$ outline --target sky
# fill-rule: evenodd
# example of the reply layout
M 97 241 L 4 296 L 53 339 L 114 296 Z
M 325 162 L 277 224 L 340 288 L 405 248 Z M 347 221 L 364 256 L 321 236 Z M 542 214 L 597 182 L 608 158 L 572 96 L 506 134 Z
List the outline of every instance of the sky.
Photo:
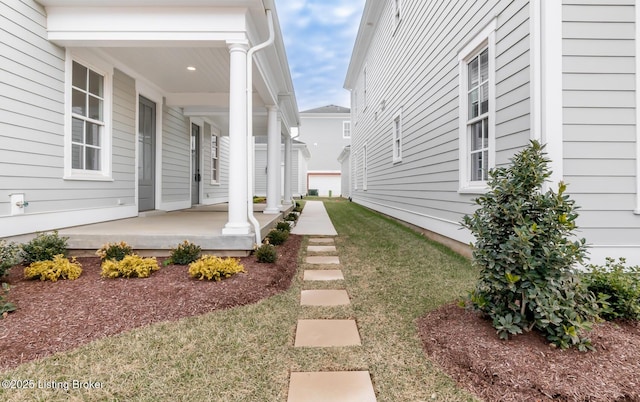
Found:
M 343 87 L 365 0 L 275 0 L 277 10 L 297 99 L 299 110 L 302 111 L 332 104 L 350 108 L 350 94 Z

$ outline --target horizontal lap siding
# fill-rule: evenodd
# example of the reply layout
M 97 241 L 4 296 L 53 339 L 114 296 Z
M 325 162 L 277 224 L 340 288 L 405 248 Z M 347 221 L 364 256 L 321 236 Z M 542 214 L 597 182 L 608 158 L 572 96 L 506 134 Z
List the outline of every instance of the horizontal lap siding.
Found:
M 3 78 L 0 84 L 0 216 L 10 214 L 9 193 L 24 193 L 29 205 L 25 213 L 40 213 L 116 206 L 119 200 L 130 204 L 134 202 L 134 147 L 135 97 L 133 80 L 116 71 L 114 75 L 113 136 L 113 182 L 72 181 L 64 180 L 64 125 L 65 51 L 47 40 L 45 12 L 43 8 L 33 1 L 0 1 L 0 73 Z
M 190 128 L 189 121 L 182 113 L 181 109 L 163 106 L 163 110 L 162 173 L 162 202 L 180 202 L 178 201 L 190 202 L 191 193 L 190 160 L 191 162 L 190 140 Z
M 205 123 L 205 133 L 203 145 L 204 164 L 203 165 L 203 176 L 204 199 L 214 203 L 222 202 L 228 200 L 228 145 L 226 141 L 224 146 L 221 139 L 229 137 L 218 137 L 218 182 L 215 184 L 211 184 L 212 175 L 211 168 L 211 145 L 212 127 L 209 123 Z
M 636 198 L 636 158 L 635 143 L 636 139 L 635 82 L 635 17 L 634 1 L 565 1 L 563 3 L 563 66 L 564 176 L 571 194 L 581 208 L 578 220 L 582 235 L 591 243 L 601 245 L 618 245 L 632 243 L 640 237 L 640 217 L 633 214 Z
M 356 88 L 357 100 L 352 141 L 352 174 L 357 190 L 351 192 L 355 199 L 371 204 L 376 204 L 459 223 L 464 214 L 472 212 L 474 196 L 459 194 L 459 170 L 458 151 L 459 143 L 458 52 L 497 14 L 496 53 L 496 160 L 498 164 L 506 164 L 513 153 L 528 143 L 530 118 L 529 87 L 529 1 L 442 1 L 404 0 L 403 4 L 403 19 L 394 35 L 391 2 L 387 2 L 379 21 L 366 58 L 367 78 L 367 98 L 365 104 L 362 71 Z M 402 162 L 394 164 L 392 160 L 392 121 L 402 107 L 403 141 Z M 363 191 L 363 146 L 367 147 L 367 190 Z

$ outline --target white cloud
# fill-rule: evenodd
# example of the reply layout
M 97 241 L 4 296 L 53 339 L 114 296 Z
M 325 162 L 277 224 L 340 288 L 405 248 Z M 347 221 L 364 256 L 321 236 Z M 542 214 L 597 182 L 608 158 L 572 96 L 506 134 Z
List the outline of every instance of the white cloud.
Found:
M 349 94 L 342 87 L 365 0 L 276 0 L 281 26 L 300 110 L 331 104 L 349 106 Z

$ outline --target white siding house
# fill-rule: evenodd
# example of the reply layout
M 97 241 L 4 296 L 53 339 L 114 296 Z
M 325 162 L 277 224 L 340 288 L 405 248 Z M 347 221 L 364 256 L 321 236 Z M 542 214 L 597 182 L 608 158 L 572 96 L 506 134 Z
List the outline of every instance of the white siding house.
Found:
M 291 195 L 297 198 L 306 194 L 307 190 L 306 184 L 307 180 L 308 162 L 311 157 L 311 155 L 306 144 L 294 139 L 291 146 Z M 263 136 L 255 136 L 255 162 L 254 166 L 255 170 L 254 179 L 254 194 L 257 196 L 267 196 L 268 176 L 267 139 Z M 284 195 L 284 164 L 281 169 L 279 181 L 280 183 L 280 193 Z M 285 145 L 281 144 L 281 160 L 285 160 Z
M 33 232 L 130 217 L 149 210 L 168 211 L 229 201 L 228 221 L 221 234 L 247 236 L 252 230 L 247 213 L 248 185 L 252 180 L 250 136 L 253 132 L 291 143 L 291 128 L 300 125 L 297 106 L 275 7 L 271 0 L 183 0 L 118 0 L 98 3 L 90 0 L 0 0 L 0 213 L 0 238 Z M 280 157 L 269 161 L 280 169 Z M 263 43 L 267 46 L 259 50 L 253 47 Z
M 300 112 L 301 123 L 298 140 L 306 143 L 311 153 L 305 187 L 309 189 L 318 190 L 318 196 L 339 196 L 343 193 L 341 189 L 341 165 L 338 158 L 344 147 L 350 144 L 351 127 L 350 112 L 349 108 L 333 105 L 316 108 Z
M 568 183 L 568 191 L 580 207 L 579 234 L 590 243 L 591 261 L 601 263 L 605 256 L 626 257 L 632 264 L 640 264 L 640 128 L 639 88 L 640 6 L 637 1 L 585 1 L 499 0 L 486 2 L 402 0 L 367 1 L 344 85 L 352 94 L 351 194 L 355 202 L 426 229 L 442 238 L 465 244 L 473 240 L 469 232 L 461 229 L 461 217 L 474 211 L 473 199 L 486 190 L 487 170 L 507 164 L 511 156 L 535 138 L 546 144 L 554 174 L 548 187 L 555 188 L 560 180 Z

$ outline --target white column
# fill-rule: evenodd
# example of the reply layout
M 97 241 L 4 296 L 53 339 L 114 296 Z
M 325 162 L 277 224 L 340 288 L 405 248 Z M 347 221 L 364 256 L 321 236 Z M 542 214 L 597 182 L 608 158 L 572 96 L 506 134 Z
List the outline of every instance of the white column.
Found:
M 268 114 L 268 129 L 267 152 L 267 206 L 263 212 L 266 214 L 276 214 L 280 213 L 280 198 L 278 195 L 278 191 L 280 171 L 280 156 L 281 152 L 280 129 L 278 125 L 278 107 L 273 105 L 267 106 Z
M 284 167 L 284 196 L 283 205 L 287 206 L 292 204 L 292 193 L 291 189 L 292 179 L 291 171 L 292 167 L 292 140 L 289 135 L 285 135 L 284 142 L 285 146 L 284 155 L 285 160 Z
M 223 235 L 250 234 L 250 229 L 247 216 L 248 179 L 247 164 L 247 93 L 246 89 L 247 83 L 246 69 L 248 44 L 244 43 L 229 43 L 230 59 L 230 87 L 229 110 L 229 136 L 230 144 L 229 189 L 228 222 L 222 230 Z

